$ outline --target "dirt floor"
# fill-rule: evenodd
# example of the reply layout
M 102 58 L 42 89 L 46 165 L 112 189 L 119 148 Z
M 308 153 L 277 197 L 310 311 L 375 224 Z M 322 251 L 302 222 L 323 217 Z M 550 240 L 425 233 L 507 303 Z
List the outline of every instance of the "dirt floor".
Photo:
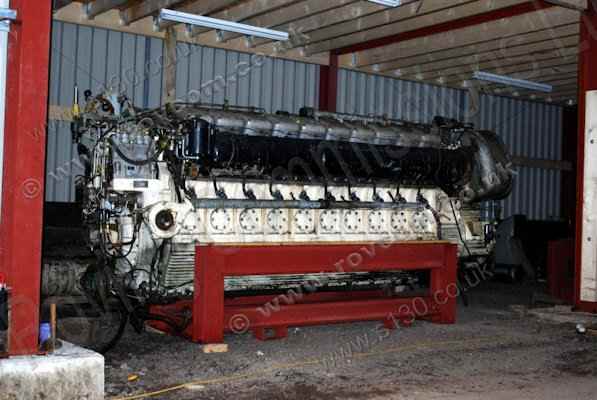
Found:
M 130 332 L 106 358 L 106 398 L 120 398 L 175 387 L 151 398 L 164 399 L 398 399 L 597 399 L 597 337 L 577 334 L 574 324 L 548 323 L 520 313 L 514 304 L 528 305 L 534 288 L 490 283 L 470 293 L 470 307 L 459 305 L 458 324 L 451 326 L 441 326 L 419 321 L 409 328 L 401 328 L 387 335 L 376 322 L 292 329 L 288 338 L 280 341 L 259 342 L 250 335 L 226 336 L 229 353 L 204 355 L 199 346 L 180 339 L 152 333 L 137 334 Z M 129 375 L 137 375 L 139 380 L 128 382 Z

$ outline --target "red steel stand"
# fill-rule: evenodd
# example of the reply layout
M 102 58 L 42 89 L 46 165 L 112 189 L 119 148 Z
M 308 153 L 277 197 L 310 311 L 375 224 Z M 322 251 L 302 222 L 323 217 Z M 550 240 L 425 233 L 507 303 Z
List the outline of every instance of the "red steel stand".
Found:
M 436 323 L 450 324 L 455 322 L 457 288 L 456 284 L 457 266 L 457 246 L 446 242 L 421 242 L 383 245 L 370 244 L 360 245 L 340 245 L 198 246 L 196 252 L 196 270 L 194 301 L 180 302 L 172 305 L 152 307 L 152 312 L 180 321 L 185 312 L 192 312 L 192 323 L 184 334 L 196 342 L 207 344 L 223 343 L 225 331 L 240 332 L 252 331 L 258 339 L 280 338 L 286 336 L 288 327 L 372 320 L 383 321 L 387 328 L 395 328 L 397 323 L 408 325 L 416 318 L 428 319 Z M 397 270 L 430 271 L 430 288 L 422 297 L 408 298 L 386 295 L 382 291 L 354 292 L 310 293 L 305 290 L 277 296 L 244 297 L 229 299 L 224 298 L 224 278 L 229 276 L 333 273 L 340 272 L 376 272 Z M 164 324 L 156 323 L 157 328 L 168 330 Z

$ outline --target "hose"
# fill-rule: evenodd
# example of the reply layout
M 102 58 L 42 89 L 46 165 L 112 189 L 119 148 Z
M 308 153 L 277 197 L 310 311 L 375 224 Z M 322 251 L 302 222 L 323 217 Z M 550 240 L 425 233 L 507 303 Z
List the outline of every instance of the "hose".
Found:
M 455 210 L 452 200 L 450 199 L 449 201 L 451 206 L 452 214 L 453 212 L 454 220 L 459 236 L 459 237 L 469 256 L 472 256 L 472 253 L 469 248 L 464 239 L 457 216 Z
M 142 320 L 147 321 L 163 322 L 170 326 L 175 334 L 181 336 L 191 323 L 191 318 L 186 318 L 183 323 L 184 324 L 179 324 L 175 321 L 165 316 L 154 314 L 147 312 L 143 311 L 143 312 L 136 311 L 137 316 L 141 318 Z
M 123 159 L 128 163 L 137 166 L 144 166 L 151 163 L 158 161 L 158 157 L 163 151 L 158 149 L 155 153 L 148 158 L 144 160 L 135 160 L 130 158 L 120 149 L 115 141 L 110 137 L 108 140 L 115 152 Z

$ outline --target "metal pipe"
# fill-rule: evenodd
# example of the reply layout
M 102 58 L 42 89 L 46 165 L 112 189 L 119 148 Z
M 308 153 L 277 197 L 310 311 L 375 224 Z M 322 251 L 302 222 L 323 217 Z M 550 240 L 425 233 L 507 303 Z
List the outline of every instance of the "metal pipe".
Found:
M 310 209 L 314 210 L 339 209 L 405 209 L 409 208 L 419 209 L 424 208 L 424 205 L 417 203 L 379 202 L 350 202 L 328 201 L 323 200 L 315 201 L 293 200 L 266 200 L 234 199 L 192 199 L 193 206 L 198 209 L 269 209 L 273 208 L 290 209 Z
M 332 202 L 329 208 L 336 209 L 336 208 L 343 209 L 421 209 L 425 208 L 424 204 L 408 202 L 404 203 L 396 202 L 365 202 L 357 201 L 355 202 Z

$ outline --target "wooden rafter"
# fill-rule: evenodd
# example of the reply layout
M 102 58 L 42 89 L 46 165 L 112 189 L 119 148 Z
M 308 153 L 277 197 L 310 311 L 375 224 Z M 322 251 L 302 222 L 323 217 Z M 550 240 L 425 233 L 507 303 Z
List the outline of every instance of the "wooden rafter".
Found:
M 210 16 L 215 18 L 233 21 L 237 22 L 241 20 L 244 24 L 248 19 L 255 18 L 273 10 L 277 10 L 291 5 L 297 1 L 295 0 L 251 0 L 220 11 Z M 209 31 L 209 29 L 198 27 L 192 29 L 192 36 Z M 229 37 L 226 32 L 222 32 L 222 41 L 226 41 Z M 260 24 L 253 24 L 258 26 Z
M 203 1 L 192 2 L 179 7 L 175 9 L 182 12 L 183 12 L 201 15 L 208 15 L 213 16 L 210 14 L 220 11 L 226 10 L 230 7 L 240 4 L 245 4 L 237 0 L 207 0 Z M 161 29 L 166 29 L 169 27 L 176 25 L 176 24 L 170 21 L 165 21 L 158 27 Z
M 297 16 L 307 17 L 325 12 L 332 9 L 336 9 L 341 5 L 349 3 L 355 3 L 355 0 L 340 0 L 336 2 L 316 0 L 308 0 L 306 1 L 294 1 L 286 7 L 282 7 L 275 9 L 270 9 L 268 12 L 248 18 L 242 20 L 242 23 L 269 28 L 273 28 L 278 25 L 291 22 L 297 18 Z M 236 38 L 242 35 L 234 33 L 224 33 L 223 40 L 228 41 Z
M 300 15 L 293 21 L 273 26 L 274 29 L 286 31 L 300 31 L 308 36 L 310 32 L 316 31 L 320 29 L 344 22 L 348 19 L 354 19 L 363 17 L 383 10 L 383 7 L 375 3 L 364 1 L 359 1 L 355 2 L 351 1 L 343 6 L 341 0 L 336 8 L 313 15 Z M 272 42 L 268 39 L 256 39 L 254 42 L 255 46 L 259 46 Z
M 527 12 L 508 18 L 493 20 L 474 26 L 464 25 L 463 28 L 365 50 L 358 47 L 361 42 L 404 32 L 423 30 L 427 27 L 473 17 L 494 10 L 527 4 L 530 0 L 450 0 L 434 1 L 406 0 L 401 7 L 388 8 L 363 0 L 75 0 L 88 5 L 80 10 L 87 10 L 90 19 L 98 15 L 99 22 L 73 17 L 70 22 L 106 27 L 114 20 L 114 29 L 164 38 L 164 32 L 153 32 L 153 21 L 146 17 L 156 16 L 161 7 L 290 32 L 301 38 L 285 44 L 288 50 L 280 55 L 271 40 L 254 38 L 249 43 L 239 34 L 222 32 L 217 35 L 212 29 L 194 28 L 190 37 L 183 34 L 184 27 L 176 26 L 178 40 L 204 45 L 243 51 L 270 54 L 299 60 L 323 62 L 327 59 L 328 51 L 357 44 L 354 54 L 340 55 L 338 66 L 366 72 L 459 88 L 469 79 L 473 71 L 481 69 L 526 78 L 539 71 L 541 76 L 534 79 L 538 81 L 554 82 L 558 90 L 568 90 L 577 75 L 574 66 L 578 51 L 579 11 L 556 6 Z M 77 8 L 67 0 L 56 0 L 55 4 L 71 11 L 56 15 L 72 15 Z M 177 24 L 164 22 L 161 26 L 164 30 Z M 500 85 L 485 85 L 485 90 L 495 90 Z M 526 91 L 518 91 L 521 96 L 538 94 Z M 581 5 L 583 0 L 566 0 Z M 121 25 L 118 20 L 119 15 L 125 25 Z M 507 88 L 502 91 L 508 93 L 513 92 Z
M 410 40 L 387 46 L 357 53 L 355 66 L 364 67 L 376 64 L 388 63 L 387 67 L 382 68 L 382 70 L 393 69 L 392 61 L 398 62 L 406 58 L 422 55 L 428 55 L 433 58 L 439 52 L 439 58 L 448 58 L 448 51 L 465 47 L 469 47 L 470 51 L 477 52 L 491 51 L 497 48 L 524 43 L 530 43 L 579 33 L 579 19 L 577 13 L 561 9 L 553 8 L 486 24 L 478 26 L 455 30 L 418 39 Z M 345 63 L 352 60 L 349 55 L 341 56 L 341 62 Z M 457 50 L 453 57 L 459 57 Z
M 119 8 L 126 5 L 130 0 L 94 0 L 87 3 L 85 11 L 87 18 L 92 19 L 101 14 L 116 8 Z
M 145 0 L 128 8 L 127 8 L 121 12 L 121 20 L 124 25 L 130 24 L 144 18 L 158 13 L 161 8 L 173 8 L 185 2 L 185 0 Z

